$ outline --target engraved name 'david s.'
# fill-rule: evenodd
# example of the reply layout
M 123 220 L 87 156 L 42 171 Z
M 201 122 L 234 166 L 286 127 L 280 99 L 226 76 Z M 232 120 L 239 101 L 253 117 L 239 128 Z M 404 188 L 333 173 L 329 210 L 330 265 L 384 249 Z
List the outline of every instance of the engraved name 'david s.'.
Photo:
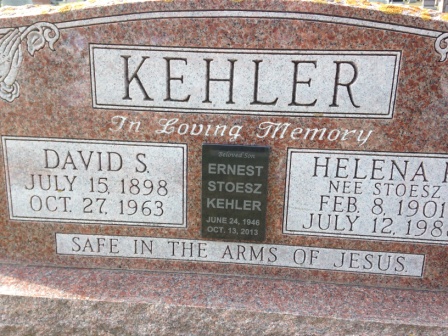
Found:
M 6 156 L 8 180 L 8 194 L 12 219 L 33 220 L 83 222 L 105 222 L 115 224 L 147 225 L 185 227 L 185 211 L 186 187 L 185 183 L 186 157 L 186 146 L 181 144 L 141 143 L 37 138 L 3 137 L 3 145 L 7 152 Z M 24 156 L 28 160 L 23 162 Z

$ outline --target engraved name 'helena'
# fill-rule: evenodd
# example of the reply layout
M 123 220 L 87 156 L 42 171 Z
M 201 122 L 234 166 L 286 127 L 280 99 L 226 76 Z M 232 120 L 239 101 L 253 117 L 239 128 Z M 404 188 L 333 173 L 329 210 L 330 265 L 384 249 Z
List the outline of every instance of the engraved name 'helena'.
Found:
M 284 221 L 284 232 L 292 234 L 319 235 L 373 239 L 421 242 L 436 244 L 448 244 L 448 159 L 446 155 L 393 153 L 379 153 L 365 152 L 288 149 L 287 200 Z

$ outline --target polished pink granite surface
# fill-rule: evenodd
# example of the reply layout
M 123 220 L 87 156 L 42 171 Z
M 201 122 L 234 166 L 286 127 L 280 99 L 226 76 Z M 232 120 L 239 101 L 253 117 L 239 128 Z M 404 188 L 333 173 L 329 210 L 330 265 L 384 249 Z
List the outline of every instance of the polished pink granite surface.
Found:
M 119 311 L 120 304 L 135 306 L 142 304 L 161 305 L 170 307 L 191 307 L 192 311 L 198 309 L 240 311 L 250 317 L 252 312 L 259 314 L 280 314 L 286 317 L 319 318 L 326 319 L 329 327 L 331 320 L 339 320 L 348 326 L 355 321 L 360 324 L 381 323 L 384 329 L 375 331 L 382 335 L 392 335 L 392 329 L 388 330 L 387 325 L 402 326 L 412 326 L 407 335 L 415 334 L 419 327 L 427 331 L 426 335 L 443 335 L 448 325 L 447 308 L 447 293 L 439 291 L 422 291 L 327 284 L 319 283 L 282 280 L 267 278 L 236 276 L 225 276 L 206 274 L 170 273 L 92 269 L 75 269 L 13 265 L 3 264 L 0 269 L 0 297 L 15 297 L 18 303 L 22 297 L 47 299 L 76 301 L 87 303 L 116 304 L 115 308 L 109 308 L 112 314 Z M 333 329 L 334 335 L 348 335 L 351 331 Z M 223 315 L 223 320 L 231 321 L 228 316 Z M 328 335 L 318 331 L 315 335 Z M 258 329 L 257 325 L 252 325 L 252 330 Z M 400 329 L 399 335 L 406 334 Z M 374 335 L 371 331 L 364 335 Z M 4 312 L 9 317 L 12 313 Z M 314 324 L 309 322 L 308 327 Z
M 387 311 L 405 299 L 407 308 L 401 317 L 421 311 L 422 323 L 429 318 L 446 325 L 445 292 L 448 287 L 448 249 L 446 245 L 374 240 L 287 235 L 282 233 L 286 170 L 287 148 L 294 148 L 429 153 L 447 154 L 448 150 L 448 61 L 440 62 L 442 55 L 435 49 L 436 37 L 448 32 L 447 18 L 439 13 L 360 2 L 329 3 L 298 1 L 149 1 L 129 3 L 81 4 L 58 7 L 30 7 L 26 9 L 1 9 L 0 32 L 5 35 L 12 27 L 28 27 L 37 22 L 52 22 L 58 27 L 60 35 L 52 50 L 47 45 L 32 56 L 23 47 L 23 59 L 17 78 L 21 95 L 11 102 L 0 101 L 0 132 L 2 136 L 42 137 L 188 144 L 188 177 L 187 229 L 174 228 L 10 220 L 5 186 L 0 194 L 0 258 L 4 281 L 17 285 L 19 295 L 26 289 L 40 297 L 45 286 L 51 288 L 49 296 L 60 295 L 67 298 L 94 297 L 102 295 L 95 290 L 107 286 L 109 298 L 122 296 L 137 302 L 141 296 L 157 302 L 159 290 L 169 291 L 163 299 L 203 306 L 210 300 L 221 307 L 276 309 L 293 313 L 297 310 L 310 310 L 315 315 L 323 310 L 337 318 L 352 318 L 358 314 L 363 302 L 368 306 L 371 298 L 378 301 L 375 310 L 365 309 L 366 320 L 387 318 Z M 174 46 L 179 47 L 318 50 L 335 51 L 342 50 L 399 51 L 402 58 L 393 119 L 373 119 L 306 117 L 159 112 L 92 108 L 89 44 Z M 201 239 L 201 145 L 205 142 L 271 146 L 267 216 L 267 231 L 265 243 L 343 249 L 419 254 L 426 256 L 423 277 L 413 277 L 244 265 L 144 259 L 62 256 L 56 254 L 55 233 Z M 258 124 L 268 122 L 291 123 L 295 127 L 372 130 L 372 135 L 362 147 L 354 138 L 345 141 L 312 141 L 303 139 L 256 137 Z M 160 118 L 176 118 L 189 124 L 244 125 L 241 135 L 234 143 L 229 136 L 219 137 L 199 135 L 157 134 Z M 204 11 L 276 12 L 278 17 L 206 17 L 189 18 L 189 14 Z M 304 19 L 279 18 L 284 13 L 296 13 L 362 20 L 363 25 L 321 22 L 308 16 Z M 348 284 L 354 287 L 332 286 L 331 292 L 345 289 L 333 298 L 335 307 L 314 305 L 329 294 L 321 284 L 305 284 L 296 280 Z M 138 132 L 125 130 L 114 131 L 113 117 L 118 115 L 142 123 Z M 32 275 L 34 268 L 17 268 L 7 264 L 45 265 L 66 267 Z M 381 300 L 376 300 L 377 290 L 362 285 L 409 289 L 441 290 L 441 292 L 410 292 L 390 288 L 390 295 L 381 290 Z M 186 12 L 182 17 L 139 19 L 139 13 L 170 13 L 175 11 Z M 152 274 L 84 269 L 86 268 L 140 270 L 188 273 L 193 274 Z M 200 293 L 207 282 L 203 279 L 214 279 L 223 283 L 212 287 L 223 293 Z M 69 289 L 59 293 L 51 272 L 67 280 Z M 404 28 L 404 32 L 365 26 L 373 22 Z M 270 296 L 276 289 L 277 280 L 282 283 L 281 300 L 274 304 Z M 445 308 L 430 313 L 427 307 L 431 302 Z M 0 184 L 5 185 L 5 170 L 1 164 Z M 298 302 L 294 293 L 298 291 L 307 294 Z M 245 293 L 243 286 L 248 283 L 256 289 Z M 218 278 L 203 274 L 208 273 L 232 275 Z M 128 14 L 137 14 L 119 23 L 119 18 Z M 182 295 L 176 295 L 175 286 L 183 286 Z M 133 283 L 125 289 L 119 285 L 121 281 Z M 417 34 L 409 32 L 412 27 L 424 31 Z M 97 20 L 110 17 L 115 21 L 110 23 Z M 1 287 L 7 292 L 8 284 L 3 282 Z M 243 280 L 235 275 L 250 276 Z M 446 39 L 439 47 L 446 48 Z

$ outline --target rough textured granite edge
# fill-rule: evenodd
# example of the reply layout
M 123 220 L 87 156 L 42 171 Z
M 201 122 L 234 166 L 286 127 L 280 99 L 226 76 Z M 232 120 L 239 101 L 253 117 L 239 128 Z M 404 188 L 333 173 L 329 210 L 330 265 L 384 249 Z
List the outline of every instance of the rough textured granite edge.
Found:
M 0 316 L 11 315 L 9 302 L 15 298 L 26 297 L 28 301 L 34 298 L 80 301 L 79 305 L 110 305 L 111 309 L 116 305 L 128 304 L 135 308 L 140 305 L 172 307 L 176 309 L 201 313 L 203 309 L 224 310 L 229 314 L 236 311 L 243 311 L 248 314 L 264 314 L 268 313 L 292 316 L 292 318 L 318 318 L 351 321 L 355 323 L 374 323 L 398 325 L 410 325 L 423 328 L 448 328 L 448 293 L 327 284 L 269 279 L 214 275 L 89 269 L 78 269 L 0 264 L 0 295 L 3 296 L 0 308 L 8 310 L 7 315 L 3 312 Z M 44 304 L 37 299 L 37 305 Z
M 4 19 L 24 17 L 53 15 L 61 13 L 62 14 L 78 13 L 84 10 L 103 10 L 107 11 L 113 6 L 123 6 L 124 11 L 132 6 L 145 6 L 145 4 L 158 3 L 165 5 L 172 3 L 176 6 L 180 4 L 188 6 L 192 3 L 203 3 L 207 4 L 207 1 L 193 1 L 167 0 L 90 0 L 82 2 L 72 3 L 59 6 L 47 5 L 28 5 L 12 7 L 8 6 L 0 8 L 0 19 Z M 377 12 L 383 13 L 390 17 L 407 16 L 421 19 L 425 22 L 435 21 L 436 22 L 448 22 L 448 13 L 443 13 L 436 10 L 414 6 L 387 4 L 373 1 L 363 0 L 288 0 L 286 1 L 270 1 L 273 3 L 299 3 L 321 6 L 342 6 L 348 9 L 356 9 L 371 10 Z M 258 1 L 230 0 L 228 3 L 228 8 L 241 6 L 245 6 L 248 3 L 255 3 Z M 213 2 L 209 2 L 207 6 L 213 6 Z
M 286 314 L 242 311 L 227 309 L 194 308 L 182 306 L 170 306 L 162 304 L 147 304 L 99 302 L 57 299 L 4 296 L 0 294 L 0 332 L 3 336 L 36 335 L 121 335 L 284 335 L 329 336 L 358 335 L 431 336 L 446 336 L 447 328 L 421 326 L 413 325 L 340 320 L 329 318 L 295 316 Z
M 364 0 L 303 0 L 301 1 L 314 2 L 320 4 L 326 3 L 336 5 L 340 5 L 359 8 L 367 8 L 381 11 L 390 14 L 402 14 L 414 16 L 419 16 L 426 20 L 434 19 L 439 20 L 448 21 L 447 15 L 436 10 L 426 8 L 422 8 L 414 6 L 399 6 L 392 4 L 386 4 L 373 1 L 371 2 Z M 106 6 L 118 4 L 141 2 L 143 0 L 90 0 L 83 3 L 77 3 L 67 4 L 63 6 L 57 7 L 45 5 L 32 6 L 28 9 L 34 8 L 37 12 L 43 12 L 43 14 L 57 12 L 65 12 L 71 10 L 77 10 L 85 8 L 90 8 L 100 6 Z M 245 0 L 232 0 L 236 3 L 244 1 Z M 175 0 L 162 0 L 165 2 L 172 2 Z

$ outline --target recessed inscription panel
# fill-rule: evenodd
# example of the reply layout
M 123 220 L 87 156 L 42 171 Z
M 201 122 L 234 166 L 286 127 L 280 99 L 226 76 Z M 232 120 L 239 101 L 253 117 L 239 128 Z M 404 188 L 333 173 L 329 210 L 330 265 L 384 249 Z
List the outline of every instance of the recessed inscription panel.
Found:
M 95 141 L 10 137 L 3 137 L 3 144 L 7 177 L 10 218 L 20 220 L 35 220 L 65 222 L 95 222 L 116 224 L 186 227 L 186 145 L 176 144 L 140 143 L 105 141 Z
M 57 254 L 65 255 L 142 258 L 239 264 L 284 267 L 302 269 L 318 269 L 322 270 L 406 276 L 411 277 L 422 277 L 425 257 L 418 254 L 397 253 L 335 249 L 315 247 L 262 244 L 234 243 L 211 241 L 145 237 L 114 236 L 71 234 L 64 234 L 56 233 Z
M 287 234 L 313 235 L 418 242 L 437 244 L 448 244 L 448 155 L 361 152 L 289 149 L 283 230 Z
M 267 115 L 384 118 L 391 118 L 393 113 L 401 52 L 387 51 L 313 51 L 214 49 L 191 48 L 91 45 L 91 53 L 93 103 L 96 108 L 144 109 L 171 112 L 195 112 Z
M 260 146 L 218 145 L 204 144 L 202 150 L 202 237 L 219 238 L 236 240 L 263 241 L 265 237 L 267 192 L 267 182 L 269 158 L 269 148 Z

